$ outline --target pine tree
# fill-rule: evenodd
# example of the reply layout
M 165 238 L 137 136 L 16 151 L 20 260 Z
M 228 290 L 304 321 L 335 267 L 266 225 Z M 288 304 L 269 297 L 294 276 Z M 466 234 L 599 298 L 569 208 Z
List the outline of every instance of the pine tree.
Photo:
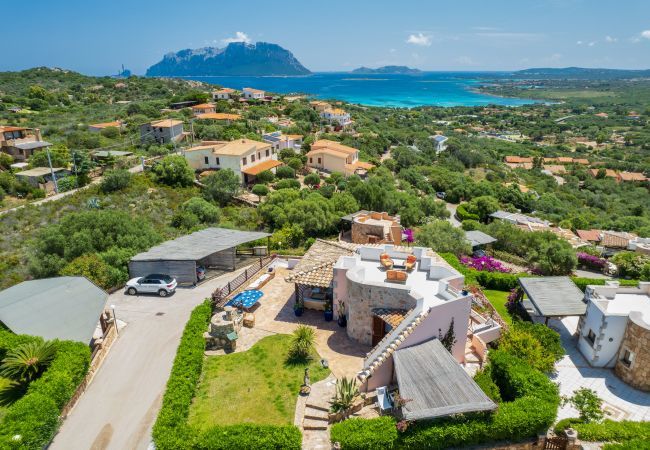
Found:
M 452 318 L 449 328 L 443 337 L 442 333 L 440 328 L 438 337 L 442 345 L 451 353 L 453 345 L 457 342 L 455 337 L 454 326 L 454 318 Z

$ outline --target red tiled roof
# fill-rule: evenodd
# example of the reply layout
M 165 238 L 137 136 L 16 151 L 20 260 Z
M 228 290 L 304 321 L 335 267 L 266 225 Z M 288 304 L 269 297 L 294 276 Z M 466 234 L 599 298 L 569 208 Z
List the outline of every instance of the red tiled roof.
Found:
M 601 231 L 592 229 L 593 230 L 576 230 L 579 237 L 583 240 L 591 242 L 599 242 L 600 240 L 600 232 Z

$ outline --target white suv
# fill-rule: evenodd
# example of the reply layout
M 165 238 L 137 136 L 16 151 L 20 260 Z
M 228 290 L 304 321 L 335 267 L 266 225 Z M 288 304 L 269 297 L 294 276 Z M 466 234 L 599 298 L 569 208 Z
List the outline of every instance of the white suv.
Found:
M 140 293 L 148 293 L 157 294 L 161 297 L 166 297 L 169 295 L 174 293 L 177 286 L 177 281 L 168 275 L 156 274 L 151 274 L 144 277 L 133 278 L 126 283 L 126 292 L 130 295 L 136 295 Z

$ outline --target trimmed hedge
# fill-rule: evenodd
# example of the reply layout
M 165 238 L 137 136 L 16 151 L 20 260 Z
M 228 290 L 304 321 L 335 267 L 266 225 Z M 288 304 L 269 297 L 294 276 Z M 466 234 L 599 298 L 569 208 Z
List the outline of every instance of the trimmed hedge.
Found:
M 624 443 L 608 444 L 604 444 L 603 450 L 650 450 L 650 440 L 639 439 L 635 439 Z
M 342 449 L 364 450 L 387 449 L 395 448 L 395 444 L 398 438 L 398 434 L 395 421 L 392 417 L 386 416 L 368 420 L 360 418 L 353 418 L 334 424 L 331 429 L 331 442 L 341 442 Z
M 158 450 L 180 450 L 184 449 L 201 450 L 259 449 L 264 450 L 300 450 L 302 437 L 298 428 L 292 425 L 281 426 L 246 424 L 213 427 L 203 432 L 190 427 L 187 423 L 191 403 L 196 391 L 203 367 L 205 344 L 203 334 L 207 327 L 212 314 L 211 302 L 207 300 L 193 310 L 185 327 L 164 395 L 161 409 L 153 429 L 153 439 Z
M 466 204 L 459 204 L 456 210 L 456 217 L 459 221 L 472 220 L 479 221 L 479 217 L 477 214 L 471 213 L 467 211 Z
M 650 422 L 645 422 L 623 421 L 618 422 L 610 420 L 604 420 L 603 422 L 597 423 L 578 423 L 573 426 L 578 432 L 579 438 L 584 441 L 624 442 L 635 439 L 650 440 Z
M 88 346 L 81 343 L 68 341 L 56 341 L 56 354 L 50 365 L 40 378 L 32 382 L 23 396 L 9 407 L 0 425 L 0 448 L 41 449 L 49 443 L 54 436 L 60 423 L 59 418 L 60 411 L 70 400 L 87 373 L 90 363 L 90 350 Z M 7 350 L 25 342 L 42 340 L 34 336 L 15 335 L 8 331 L 0 330 L 0 353 L 5 354 Z M 15 435 L 21 435 L 20 441 L 12 440 Z
M 572 277 L 573 282 L 584 292 L 587 285 L 604 285 L 607 280 L 600 278 L 592 278 L 576 277 Z M 627 286 L 636 287 L 640 281 L 638 280 L 615 279 L 619 282 L 621 286 Z
M 480 370 L 474 375 L 473 379 L 488 397 L 496 403 L 501 403 L 502 401 L 501 395 L 498 387 L 491 377 L 490 370 L 489 366 L 485 368 Z

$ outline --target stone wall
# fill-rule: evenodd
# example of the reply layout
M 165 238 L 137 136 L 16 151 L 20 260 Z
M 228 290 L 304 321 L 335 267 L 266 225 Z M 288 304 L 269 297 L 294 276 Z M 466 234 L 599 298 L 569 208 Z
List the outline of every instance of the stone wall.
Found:
M 351 232 L 352 243 L 367 244 L 370 240 L 370 235 L 377 238 L 371 243 L 386 243 L 383 225 L 369 224 L 353 222 Z
M 631 312 L 628 321 L 627 326 L 619 352 L 615 368 L 615 373 L 625 382 L 635 388 L 645 391 L 650 391 L 650 324 L 644 322 L 641 312 Z M 629 366 L 622 361 L 626 350 L 631 351 L 634 355 Z
M 397 285 L 389 287 L 370 284 L 361 284 L 348 279 L 347 286 L 347 304 L 348 315 L 347 334 L 353 339 L 368 345 L 372 344 L 372 321 L 373 314 L 372 310 L 376 308 L 385 308 L 409 310 L 414 308 L 417 303 L 416 299 L 409 294 L 410 287 Z

